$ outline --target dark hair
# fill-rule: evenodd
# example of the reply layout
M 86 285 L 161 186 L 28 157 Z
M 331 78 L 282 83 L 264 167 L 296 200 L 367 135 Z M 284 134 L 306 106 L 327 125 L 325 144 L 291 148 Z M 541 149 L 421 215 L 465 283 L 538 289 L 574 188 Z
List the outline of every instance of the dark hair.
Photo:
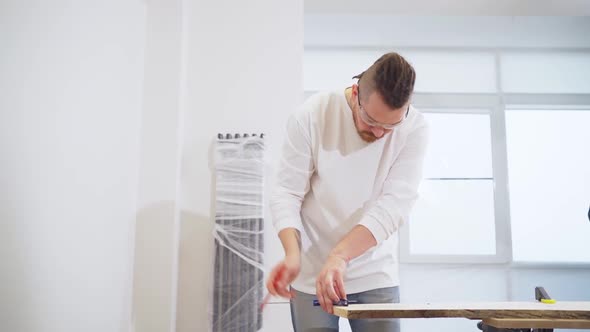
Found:
M 383 54 L 373 65 L 360 74 L 353 77 L 359 80 L 359 89 L 362 85 L 363 96 L 368 96 L 375 91 L 381 95 L 385 103 L 392 108 L 397 109 L 403 107 L 410 98 L 414 88 L 416 75 L 413 67 L 400 55 L 394 52 Z

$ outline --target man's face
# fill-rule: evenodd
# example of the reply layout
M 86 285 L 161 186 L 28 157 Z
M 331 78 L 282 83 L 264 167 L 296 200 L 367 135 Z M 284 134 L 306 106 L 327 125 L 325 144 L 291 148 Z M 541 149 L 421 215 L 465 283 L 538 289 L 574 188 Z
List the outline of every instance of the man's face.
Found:
M 390 132 L 394 130 L 395 125 L 400 123 L 406 117 L 409 105 L 409 101 L 401 108 L 397 109 L 393 109 L 386 105 L 379 93 L 373 92 L 369 95 L 359 97 L 359 87 L 355 83 L 352 90 L 352 96 L 356 103 L 353 103 L 353 115 L 356 128 L 358 133 L 363 140 L 369 143 L 381 138 Z

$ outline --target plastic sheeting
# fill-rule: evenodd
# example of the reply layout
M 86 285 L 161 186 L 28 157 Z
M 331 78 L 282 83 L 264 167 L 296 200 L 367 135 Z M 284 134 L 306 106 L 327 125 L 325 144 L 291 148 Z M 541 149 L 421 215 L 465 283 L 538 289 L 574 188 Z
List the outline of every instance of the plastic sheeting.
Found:
M 215 258 L 213 290 L 212 331 L 237 331 L 241 332 L 258 331 L 262 326 L 262 316 L 260 305 L 262 301 L 264 280 L 263 253 L 264 248 L 263 227 L 264 144 L 263 136 L 219 135 L 215 148 L 216 212 L 214 231 L 215 247 Z

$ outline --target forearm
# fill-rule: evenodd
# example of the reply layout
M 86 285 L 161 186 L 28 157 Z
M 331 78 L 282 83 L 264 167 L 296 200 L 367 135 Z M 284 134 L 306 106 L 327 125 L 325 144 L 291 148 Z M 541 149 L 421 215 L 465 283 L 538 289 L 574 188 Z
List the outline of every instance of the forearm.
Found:
M 283 246 L 285 253 L 285 257 L 300 258 L 301 242 L 300 234 L 298 230 L 294 228 L 285 228 L 279 232 L 279 237 Z
M 378 243 L 368 228 L 361 225 L 357 225 L 348 233 L 343 237 L 339 243 L 335 246 L 326 259 L 325 263 L 316 280 L 316 295 L 320 304 L 325 311 L 331 314 L 333 313 L 332 305 L 342 299 L 346 299 L 347 295 L 343 279 L 347 265 L 349 261 L 363 254 L 370 248 Z
M 339 257 L 343 259 L 347 262 L 361 255 L 378 243 L 375 238 L 368 228 L 361 225 L 357 225 L 336 245 L 330 253 L 330 255 Z
M 389 171 L 389 173 L 383 185 L 383 189 L 379 198 L 371 204 L 372 206 L 369 210 L 365 212 L 359 224 L 364 226 L 372 233 L 378 244 L 394 235 L 409 218 L 411 210 L 418 198 L 418 189 L 422 176 L 422 171 L 425 153 L 428 140 L 428 127 L 425 124 L 417 129 L 407 138 L 407 142 Z

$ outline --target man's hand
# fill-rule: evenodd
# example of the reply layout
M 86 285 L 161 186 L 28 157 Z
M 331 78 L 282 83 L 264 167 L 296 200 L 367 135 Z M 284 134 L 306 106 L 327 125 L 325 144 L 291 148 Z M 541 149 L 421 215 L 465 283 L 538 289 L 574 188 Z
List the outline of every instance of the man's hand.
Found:
M 316 281 L 316 296 L 323 310 L 333 315 L 333 303 L 337 302 L 341 299 L 346 299 L 346 293 L 344 287 L 343 277 L 348 261 L 345 257 L 331 254 L 327 259 Z
M 295 255 L 293 256 L 286 256 L 284 260 L 280 262 L 273 268 L 268 277 L 266 285 L 269 293 L 275 296 L 279 296 L 291 299 L 291 294 L 288 288 L 287 288 L 300 272 L 300 255 Z

